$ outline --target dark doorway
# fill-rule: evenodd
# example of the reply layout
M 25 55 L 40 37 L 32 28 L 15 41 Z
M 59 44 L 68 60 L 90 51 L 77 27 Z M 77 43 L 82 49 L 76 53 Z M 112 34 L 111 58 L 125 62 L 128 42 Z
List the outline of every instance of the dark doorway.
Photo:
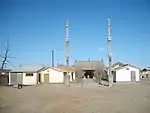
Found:
M 41 74 L 39 72 L 38 81 L 40 84 L 41 82 Z
M 84 76 L 86 79 L 93 79 L 94 75 L 94 71 L 92 70 L 86 70 Z
M 73 71 L 71 74 L 72 78 L 72 81 L 74 79 L 73 75 Z

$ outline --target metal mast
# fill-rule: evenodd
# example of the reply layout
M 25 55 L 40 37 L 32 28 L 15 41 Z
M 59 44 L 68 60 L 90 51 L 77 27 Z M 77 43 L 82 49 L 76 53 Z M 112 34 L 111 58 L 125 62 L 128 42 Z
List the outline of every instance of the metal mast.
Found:
M 69 46 L 69 32 L 68 25 L 69 27 L 68 22 L 68 18 L 66 21 L 66 40 L 65 38 L 66 44 L 66 66 L 69 66 L 69 52 L 68 54 L 69 48 L 68 50 Z
M 109 86 L 112 86 L 113 81 L 111 80 L 113 79 L 112 74 L 111 65 L 112 67 L 112 59 L 111 46 L 111 38 L 110 25 L 110 20 L 108 17 L 108 35 L 107 39 L 108 45 L 108 52 L 109 66 L 109 75 L 108 73 L 109 79 L 108 77 L 109 81 Z
M 68 22 L 68 18 L 66 21 L 66 40 L 65 38 L 66 44 L 66 66 L 69 67 L 69 52 L 68 54 L 69 48 L 69 30 L 68 26 L 69 28 Z M 70 76 L 68 71 L 67 70 L 67 75 L 65 81 L 64 81 L 66 85 L 70 87 Z
M 52 67 L 54 67 L 54 51 L 53 49 L 51 54 L 52 62 L 51 60 L 52 63 Z

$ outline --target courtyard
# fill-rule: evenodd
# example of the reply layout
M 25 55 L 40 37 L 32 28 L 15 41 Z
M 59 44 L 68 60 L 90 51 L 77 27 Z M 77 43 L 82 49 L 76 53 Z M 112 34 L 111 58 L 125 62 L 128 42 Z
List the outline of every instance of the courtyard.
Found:
M 33 86 L 29 86 L 23 87 L 24 88 L 18 90 L 18 89 L 6 86 L 1 86 L 0 89 L 0 113 L 150 113 L 150 79 L 145 79 L 147 80 L 142 80 L 138 83 L 134 83 L 130 84 L 129 83 L 121 84 L 115 84 L 110 88 L 102 86 L 92 85 L 91 84 L 91 88 L 88 84 L 82 87 L 81 84 L 73 83 L 72 83 L 70 87 L 65 87 L 64 85 L 60 84 L 45 84 Z

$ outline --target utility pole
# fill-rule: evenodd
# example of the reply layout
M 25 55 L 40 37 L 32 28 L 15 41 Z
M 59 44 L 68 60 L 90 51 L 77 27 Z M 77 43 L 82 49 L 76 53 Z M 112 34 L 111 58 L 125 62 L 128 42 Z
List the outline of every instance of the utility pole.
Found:
M 54 67 L 54 50 L 52 50 L 52 56 L 51 54 L 52 60 L 52 67 Z
M 69 53 L 68 55 L 69 47 L 69 31 L 68 26 L 69 28 L 68 21 L 67 19 L 66 22 L 66 40 L 65 38 L 66 44 L 66 65 L 68 68 L 69 64 Z
M 108 35 L 107 39 L 108 45 L 108 52 L 109 66 L 109 71 L 108 78 L 109 86 L 111 87 L 113 83 L 112 68 L 111 70 L 112 63 L 112 59 L 111 46 L 111 38 L 110 25 L 111 27 L 110 23 L 110 19 L 108 17 Z
M 69 67 L 69 52 L 68 54 L 69 48 L 69 30 L 68 26 L 69 28 L 68 20 L 67 18 L 66 23 L 66 40 L 65 38 L 66 44 L 66 66 Z M 68 80 L 66 81 L 65 81 L 67 86 L 70 86 L 70 79 L 69 72 L 67 70 L 67 75 L 65 80 Z

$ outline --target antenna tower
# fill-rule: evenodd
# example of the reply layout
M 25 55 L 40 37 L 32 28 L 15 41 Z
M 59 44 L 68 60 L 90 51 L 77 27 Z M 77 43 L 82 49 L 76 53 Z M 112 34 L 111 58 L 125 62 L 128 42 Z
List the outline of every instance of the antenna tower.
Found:
M 68 18 L 66 21 L 66 40 L 65 38 L 66 44 L 66 65 L 68 68 L 69 64 L 69 52 L 68 54 L 69 48 L 69 30 L 68 26 L 69 28 L 68 22 Z
M 108 17 L 108 35 L 107 39 L 108 45 L 108 52 L 109 66 L 109 75 L 108 73 L 109 79 L 108 77 L 109 81 L 109 86 L 111 87 L 113 82 L 112 71 L 111 67 L 112 65 L 112 59 L 111 46 L 111 36 L 110 25 L 111 27 L 110 23 L 110 19 Z

